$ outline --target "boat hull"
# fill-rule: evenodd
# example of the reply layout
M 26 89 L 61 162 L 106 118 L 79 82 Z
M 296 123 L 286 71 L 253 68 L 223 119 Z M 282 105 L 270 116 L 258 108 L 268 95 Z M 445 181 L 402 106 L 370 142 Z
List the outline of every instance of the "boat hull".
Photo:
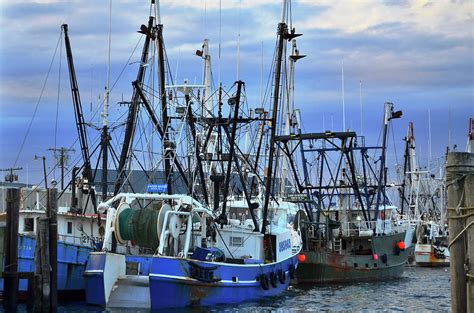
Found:
M 430 244 L 417 244 L 415 247 L 415 255 L 414 253 L 416 265 L 423 267 L 445 267 L 450 265 L 449 256 L 449 252 L 446 247 L 436 252 L 436 247 Z
M 405 239 L 405 232 L 397 234 L 373 237 L 375 249 L 378 255 L 377 261 L 372 254 L 368 255 L 338 254 L 323 250 L 309 251 L 304 251 L 306 258 L 305 263 L 300 263 L 296 272 L 298 283 L 349 283 L 365 281 L 383 280 L 400 277 L 403 273 L 409 255 L 413 250 L 413 245 L 401 251 L 396 251 L 395 244 L 399 241 Z
M 85 269 L 88 257 L 93 248 L 74 244 L 66 243 L 62 241 L 58 241 L 57 257 L 58 255 L 57 271 L 58 275 L 57 280 L 58 298 L 62 299 L 79 300 L 84 299 L 84 294 L 85 285 L 83 277 L 83 273 Z M 20 234 L 18 240 L 18 272 L 35 272 L 35 262 L 34 258 L 36 241 L 34 237 Z M 19 290 L 20 298 L 26 298 L 26 294 L 28 286 L 27 280 L 21 279 L 19 282 Z M 0 278 L 0 290 L 3 294 L 4 284 L 4 280 Z
M 290 267 L 296 268 L 298 263 L 295 255 L 278 263 L 264 264 L 244 264 L 215 263 L 164 257 L 155 257 L 152 262 L 150 276 L 150 294 L 152 310 L 180 307 L 195 306 L 208 306 L 220 304 L 229 304 L 257 300 L 265 297 L 278 295 L 287 290 L 293 273 Z M 269 278 L 272 272 L 284 275 L 273 281 L 268 280 L 268 288 L 264 287 L 265 283 L 261 281 L 263 275 Z

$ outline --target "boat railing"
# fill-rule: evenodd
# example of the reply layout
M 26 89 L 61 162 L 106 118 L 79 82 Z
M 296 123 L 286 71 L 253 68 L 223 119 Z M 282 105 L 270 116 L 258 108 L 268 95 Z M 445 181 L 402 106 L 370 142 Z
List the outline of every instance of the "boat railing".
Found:
M 95 238 L 93 238 L 89 236 L 84 235 L 80 236 L 61 234 L 58 234 L 58 241 L 61 241 L 70 244 L 72 244 L 84 246 L 90 246 L 92 247 L 96 242 Z
M 375 221 L 365 221 L 359 220 L 353 221 L 341 222 L 341 226 L 339 230 L 334 230 L 334 234 L 340 234 L 345 237 L 354 236 L 362 236 L 360 237 L 372 236 L 375 228 L 375 235 L 382 234 L 387 234 L 392 232 L 392 222 L 389 220 L 385 220 L 379 219 Z

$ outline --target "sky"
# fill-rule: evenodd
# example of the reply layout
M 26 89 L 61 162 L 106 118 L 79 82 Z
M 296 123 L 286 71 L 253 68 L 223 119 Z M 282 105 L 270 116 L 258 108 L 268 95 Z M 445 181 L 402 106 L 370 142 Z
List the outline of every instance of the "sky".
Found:
M 431 133 L 431 160 L 442 159 L 449 143 L 462 152 L 466 145 L 468 117 L 474 117 L 474 1 L 380 0 L 349 1 L 307 0 L 294 1 L 291 7 L 291 26 L 304 35 L 297 39 L 298 50 L 307 57 L 296 62 L 295 87 L 295 105 L 302 110 L 304 131 L 319 132 L 330 129 L 341 132 L 343 128 L 342 66 L 344 70 L 344 95 L 346 127 L 366 135 L 366 142 L 377 143 L 382 125 L 384 101 L 393 102 L 396 110 L 403 110 L 403 117 L 393 122 L 393 134 L 389 146 L 387 166 L 402 162 L 404 138 L 409 121 L 414 123 L 419 163 L 426 165 L 429 158 L 429 138 Z M 109 1 L 2 0 L 0 8 L 0 168 L 23 167 L 18 173 L 22 182 L 37 183 L 42 179 L 42 164 L 34 156 L 46 156 L 48 171 L 54 167 L 54 159 L 50 148 L 63 146 L 76 148 L 70 159 L 80 158 L 79 146 L 73 144 L 77 138 L 70 92 L 65 54 L 59 28 L 64 23 L 68 24 L 77 76 L 85 115 L 88 121 L 98 123 L 100 116 L 93 116 L 103 95 L 107 76 L 109 19 Z M 177 81 L 202 82 L 202 61 L 194 53 L 202 47 L 203 38 L 209 38 L 213 65 L 213 76 L 217 73 L 219 33 L 221 28 L 221 80 L 229 86 L 237 79 L 237 44 L 240 32 L 240 79 L 245 81 L 249 103 L 259 103 L 262 71 L 265 80 L 270 70 L 276 37 L 277 25 L 281 17 L 281 0 L 222 0 L 220 9 L 218 0 L 165 0 L 160 2 L 166 49 L 172 74 Z M 111 66 L 111 111 L 124 112 L 116 103 L 131 96 L 131 82 L 135 79 L 140 48 L 131 55 L 141 36 L 136 31 L 149 19 L 149 3 L 145 1 L 124 1 L 112 0 Z

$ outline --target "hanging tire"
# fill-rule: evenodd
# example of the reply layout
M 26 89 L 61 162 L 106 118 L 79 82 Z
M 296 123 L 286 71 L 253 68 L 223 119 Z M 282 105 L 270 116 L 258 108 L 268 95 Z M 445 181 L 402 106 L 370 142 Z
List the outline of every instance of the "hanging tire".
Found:
M 289 269 L 288 268 L 290 278 L 293 279 L 295 278 L 295 266 L 292 264 L 290 264 Z
M 269 280 L 267 275 L 263 274 L 262 273 L 259 277 L 259 279 L 261 286 L 263 290 L 268 290 L 269 288 Z
M 281 268 L 278 272 L 278 279 L 281 284 L 285 284 L 286 282 L 286 277 L 285 270 L 284 272 Z
M 269 276 L 270 278 L 270 282 L 272 287 L 275 288 L 277 287 L 278 280 L 277 276 L 275 272 L 270 272 Z

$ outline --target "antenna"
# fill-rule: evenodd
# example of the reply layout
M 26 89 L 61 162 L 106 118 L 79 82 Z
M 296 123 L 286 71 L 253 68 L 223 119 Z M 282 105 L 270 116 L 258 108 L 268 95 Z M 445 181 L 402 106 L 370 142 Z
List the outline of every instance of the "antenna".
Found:
M 156 3 L 155 8 L 156 13 L 157 25 L 161 25 L 160 6 L 159 0 L 156 0 Z M 155 1 L 153 0 L 152 1 L 153 4 Z
M 362 86 L 362 82 L 360 79 L 359 83 L 360 83 L 359 85 L 360 89 L 359 87 L 360 95 L 359 93 L 360 110 L 360 133 L 362 136 L 363 132 L 363 114 L 362 97 L 362 91 L 361 93 Z
M 221 35 L 222 27 L 221 23 L 222 17 L 222 0 L 219 0 L 219 35 L 218 54 L 218 85 L 220 89 L 221 83 Z
M 428 168 L 429 168 L 431 163 L 432 157 L 432 151 L 431 128 L 431 109 L 428 109 Z
M 346 131 L 345 111 L 345 103 L 344 86 L 344 63 L 342 59 L 342 109 L 343 127 L 343 131 Z
M 287 2 L 287 0 L 283 0 L 283 6 L 282 10 L 281 23 L 285 23 L 286 19 Z
M 111 44 L 112 12 L 112 0 L 109 0 L 109 24 L 108 45 L 108 53 L 107 74 L 107 79 L 106 92 L 104 105 L 103 118 L 103 126 L 108 126 L 108 108 L 109 104 L 110 82 L 110 74 L 111 52 Z
M 241 12 L 241 7 L 242 1 L 240 0 L 239 2 L 239 6 L 238 25 L 238 32 L 237 51 L 237 81 L 241 80 L 240 79 L 240 30 Z
M 264 55 L 263 40 L 261 43 L 261 67 L 260 92 L 260 105 L 263 106 L 263 71 Z
M 451 135 L 451 105 L 449 105 L 448 110 L 448 148 L 451 149 L 452 140 Z

